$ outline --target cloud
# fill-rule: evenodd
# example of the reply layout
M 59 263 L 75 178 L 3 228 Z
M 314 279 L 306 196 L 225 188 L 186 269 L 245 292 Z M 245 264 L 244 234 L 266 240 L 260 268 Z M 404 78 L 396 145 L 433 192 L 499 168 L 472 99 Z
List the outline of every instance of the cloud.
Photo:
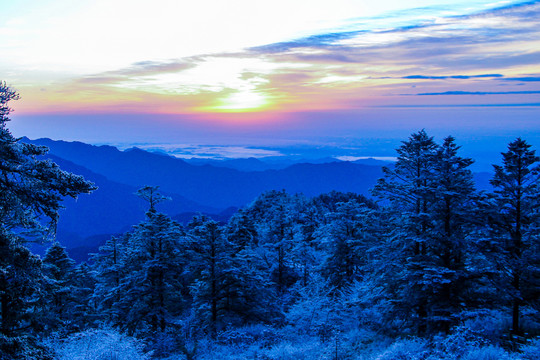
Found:
M 504 76 L 505 75 L 499 74 L 483 74 L 479 75 L 449 75 L 437 76 L 415 75 L 411 75 L 400 77 L 403 79 L 411 79 L 429 80 L 452 79 L 462 79 L 485 78 L 500 78 Z
M 179 158 L 191 159 L 192 158 L 219 159 L 224 159 L 259 158 L 283 156 L 285 155 L 277 150 L 265 149 L 256 147 L 246 146 L 214 145 L 200 145 L 178 144 L 130 144 L 130 146 L 134 146 L 149 151 L 159 151 L 164 152 Z
M 231 52 L 205 54 L 166 61 L 139 61 L 126 68 L 96 74 L 79 79 L 76 85 L 86 90 L 102 87 L 116 91 L 115 96 L 122 97 L 131 92 L 141 100 L 146 92 L 164 98 L 159 104 L 160 109 L 185 107 L 186 111 L 210 111 L 225 107 L 227 102 L 235 101 L 234 107 L 245 108 L 254 98 L 278 111 L 314 109 L 318 110 L 365 106 L 377 106 L 399 101 L 396 97 L 415 84 L 417 96 L 432 96 L 433 102 L 437 95 L 535 95 L 537 90 L 527 87 L 540 80 L 531 69 L 539 63 L 540 51 L 536 51 L 540 37 L 540 0 L 463 15 L 447 15 L 452 7 L 438 7 L 435 17 L 432 8 L 419 8 L 395 14 L 388 20 L 388 16 L 352 19 L 343 29 L 282 42 L 278 42 Z M 441 89 L 440 80 L 451 80 L 460 85 L 459 89 Z M 493 87 L 504 82 L 508 85 L 508 92 L 492 92 Z M 523 91 L 514 91 L 515 82 L 522 82 Z M 166 101 L 176 104 L 167 107 Z
M 497 92 L 493 92 L 471 91 L 447 91 L 445 92 L 427 93 L 423 93 L 413 94 L 411 95 L 422 96 L 428 96 L 449 95 L 523 95 L 540 94 L 540 91 L 517 91 Z
M 80 79 L 80 83 L 95 84 L 110 84 L 128 80 L 134 77 L 149 76 L 159 74 L 180 72 L 189 69 L 194 68 L 199 60 L 199 57 L 193 57 L 180 60 L 167 62 L 149 61 L 142 61 L 134 63 L 129 67 L 120 69 L 113 71 L 109 71 L 84 77 Z
M 247 50 L 259 53 L 270 53 L 268 54 L 285 52 L 297 48 L 332 48 L 338 41 L 352 38 L 366 31 L 348 31 L 346 32 L 337 32 L 310 36 L 292 41 L 275 43 L 261 46 L 253 47 Z
M 181 61 L 160 62 L 156 61 L 142 61 L 134 63 L 131 68 L 124 69 L 119 72 L 128 75 L 146 75 L 155 73 L 159 73 L 176 72 L 181 71 L 195 67 L 198 59 L 199 58 L 193 57 L 192 58 L 180 60 Z
M 540 76 L 538 77 L 513 77 L 502 79 L 505 80 L 511 81 L 528 82 L 539 82 L 540 80 Z
M 398 104 L 384 105 L 372 106 L 375 108 L 482 108 L 480 107 L 495 108 L 499 107 L 503 108 L 507 107 L 511 108 L 520 107 L 540 107 L 540 102 L 532 102 L 530 103 L 502 103 L 480 104 Z

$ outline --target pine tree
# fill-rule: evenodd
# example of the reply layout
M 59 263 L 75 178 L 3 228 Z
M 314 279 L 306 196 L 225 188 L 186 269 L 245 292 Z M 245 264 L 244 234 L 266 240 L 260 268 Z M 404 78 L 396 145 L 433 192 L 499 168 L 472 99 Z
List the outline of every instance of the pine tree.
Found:
M 302 201 L 301 199 L 293 211 L 296 213 L 294 220 L 295 225 L 293 231 L 294 234 L 291 258 L 301 277 L 302 286 L 306 287 L 311 280 L 312 276 L 317 270 L 320 264 L 323 260 L 322 250 L 316 240 L 316 232 L 323 218 L 323 216 L 317 207 L 311 199 Z
M 286 295 L 287 291 L 300 277 L 293 265 L 292 254 L 292 250 L 294 246 L 294 234 L 295 222 L 294 207 L 300 196 L 292 196 L 283 191 L 269 191 L 259 196 L 245 211 L 253 218 L 257 225 L 257 231 L 260 236 L 260 242 L 261 250 L 265 250 L 264 258 L 266 259 L 268 270 L 271 276 L 271 280 L 275 285 L 276 296 L 282 298 Z
M 380 198 L 390 202 L 394 228 L 387 238 L 381 267 L 390 296 L 394 299 L 394 309 L 397 313 L 408 314 L 408 321 L 416 326 L 417 333 L 424 335 L 427 329 L 428 301 L 423 290 L 424 275 L 429 264 L 427 242 L 431 228 L 429 213 L 434 203 L 434 184 L 433 171 L 437 145 L 432 138 L 423 130 L 412 135 L 397 150 L 399 156 L 394 168 L 383 168 L 384 177 L 378 181 L 373 192 Z
M 530 303 L 538 306 L 538 296 L 540 288 L 539 275 L 540 270 L 537 253 L 538 247 L 538 228 L 540 205 L 540 192 L 539 188 L 540 172 L 540 159 L 531 148 L 530 144 L 519 138 L 509 144 L 507 152 L 502 153 L 503 159 L 503 165 L 494 165 L 495 172 L 491 182 L 494 188 L 494 195 L 495 204 L 498 214 L 493 220 L 492 227 L 500 247 L 498 262 L 505 269 L 502 273 L 503 283 L 510 297 L 512 312 L 512 327 L 513 333 L 522 333 L 521 318 L 521 307 Z
M 374 234 L 371 228 L 374 223 L 373 212 L 364 204 L 360 204 L 355 199 L 342 203 L 337 203 L 336 212 L 327 214 L 328 223 L 318 229 L 316 234 L 319 244 L 325 251 L 326 255 L 321 265 L 321 272 L 329 282 L 329 284 L 337 289 L 342 289 L 350 285 L 355 281 L 359 280 L 368 262 L 368 251 L 375 241 Z
M 90 325 L 91 326 L 97 322 L 99 316 L 97 309 L 97 305 L 93 296 L 96 284 L 96 280 L 95 275 L 92 269 L 87 263 L 83 262 L 75 266 L 72 272 L 73 276 L 71 283 L 71 297 L 73 301 L 71 312 L 72 325 L 74 329 L 81 330 Z
M 392 214 L 393 228 L 389 230 L 384 247 L 380 247 L 382 257 L 379 267 L 394 307 L 394 313 L 412 314 L 403 318 L 410 324 L 414 325 L 416 333 L 423 335 L 438 331 L 448 332 L 469 300 L 468 295 L 473 287 L 472 279 L 479 276 L 472 272 L 471 253 L 472 231 L 475 225 L 475 192 L 472 174 L 468 168 L 473 160 L 458 156 L 459 148 L 452 137 L 446 138 L 440 147 L 423 131 L 413 135 L 398 150 L 399 157 L 394 169 L 385 169 L 385 177 L 378 182 L 375 192 L 380 198 L 391 201 L 388 210 Z
M 43 275 L 41 269 L 42 264 L 40 258 L 29 251 L 21 238 L 9 233 L 2 227 L 0 231 L 0 299 L 1 303 L 0 330 L 1 334 L 9 338 L 27 333 L 34 329 L 40 330 L 42 327 L 32 311 L 38 304 L 38 296 L 41 290 Z M 9 349 L 4 349 L 0 341 L 0 350 L 8 353 Z
M 230 249 L 227 248 L 222 229 L 217 222 L 203 215 L 194 217 L 188 225 L 188 234 L 189 270 L 193 280 L 191 285 L 194 310 L 199 316 L 203 325 L 212 338 L 216 338 L 223 314 L 224 306 L 224 300 L 228 298 L 225 289 L 225 276 Z
M 474 254 L 473 247 L 475 240 L 473 235 L 475 226 L 479 224 L 480 220 L 477 214 L 477 196 L 474 184 L 473 174 L 469 168 L 473 159 L 460 157 L 458 153 L 460 147 L 456 145 L 454 138 L 450 136 L 445 138 L 442 145 L 438 148 L 433 169 L 434 179 L 434 202 L 430 215 L 430 220 L 433 225 L 428 242 L 429 252 L 432 259 L 430 267 L 426 269 L 427 273 L 424 277 L 426 285 L 432 293 L 430 297 L 430 325 L 432 331 L 441 331 L 448 333 L 452 325 L 457 322 L 458 314 L 464 310 L 474 302 L 470 295 L 477 286 L 476 279 L 481 278 L 480 270 L 474 264 Z
M 178 245 L 182 232 L 179 225 L 167 216 L 150 210 L 146 215 L 146 220 L 135 227 L 133 231 L 124 237 L 125 251 L 121 260 L 121 271 L 123 275 L 118 288 L 118 301 L 113 304 L 114 311 L 118 314 L 119 320 L 130 333 L 142 335 L 149 332 L 154 333 L 166 331 L 174 317 L 181 311 L 183 304 L 181 293 L 180 276 L 183 270 L 181 256 L 178 250 Z
M 75 198 L 78 194 L 91 192 L 95 187 L 81 177 L 62 171 L 53 161 L 40 159 L 49 150 L 45 147 L 22 143 L 19 139 L 15 138 L 7 128 L 8 116 L 12 110 L 8 103 L 19 98 L 18 94 L 4 83 L 0 83 L 0 314 L 0 332 L 8 345 L 4 346 L 4 340 L 0 340 L 0 351 L 9 356 L 14 350 L 9 344 L 17 335 L 30 333 L 33 328 L 39 327 L 35 318 L 33 309 L 42 279 L 40 260 L 25 247 L 25 242 L 29 240 L 41 240 L 54 232 L 62 199 L 67 196 Z
M 224 231 L 225 245 L 224 274 L 223 289 L 225 297 L 223 307 L 225 321 L 231 324 L 270 323 L 275 319 L 276 313 L 274 306 L 275 301 L 270 278 L 265 271 L 266 265 L 259 246 L 259 237 L 252 219 L 241 209 L 231 218 Z
M 157 212 L 155 208 L 157 199 L 165 198 L 156 191 L 158 187 L 145 187 L 136 193 L 149 202 L 149 208 L 144 221 L 133 227 L 132 231 L 126 233 L 119 237 L 113 237 L 101 248 L 98 254 L 93 255 L 93 269 L 96 279 L 95 290 L 92 298 L 103 318 L 113 326 L 117 326 L 133 335 L 153 337 L 167 331 L 183 309 L 185 302 L 181 275 L 185 264 L 180 253 L 180 241 L 183 235 L 181 226 L 164 214 Z M 152 192 L 147 198 L 147 190 Z
M 107 240 L 105 244 L 99 248 L 99 252 L 92 255 L 92 270 L 96 276 L 96 281 L 92 297 L 92 300 L 96 305 L 100 317 L 105 319 L 109 323 L 117 326 L 121 323 L 120 315 L 116 306 L 120 300 L 120 283 L 124 275 L 123 266 L 124 262 L 125 250 L 123 244 L 128 235 L 125 235 L 120 238 L 114 236 Z
M 66 326 L 71 319 L 74 306 L 74 300 L 72 295 L 73 267 L 75 262 L 69 256 L 65 248 L 55 241 L 47 250 L 43 260 L 43 273 L 45 277 L 45 310 L 48 327 L 51 330 Z

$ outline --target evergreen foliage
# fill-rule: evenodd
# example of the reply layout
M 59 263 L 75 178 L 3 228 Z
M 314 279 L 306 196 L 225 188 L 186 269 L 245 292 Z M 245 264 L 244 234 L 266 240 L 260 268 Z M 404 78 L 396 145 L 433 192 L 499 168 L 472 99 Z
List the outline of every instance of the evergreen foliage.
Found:
M 494 204 L 498 210 L 490 223 L 498 246 L 498 252 L 495 260 L 502 269 L 499 273 L 504 291 L 508 294 L 512 309 L 512 328 L 514 333 L 522 335 L 521 320 L 522 306 L 532 305 L 535 312 L 535 317 L 540 320 L 538 310 L 540 291 L 539 284 L 540 274 L 539 239 L 538 229 L 540 210 L 540 194 L 539 190 L 540 172 L 540 159 L 524 139 L 519 138 L 509 144 L 506 152 L 502 153 L 503 159 L 503 165 L 494 165 L 495 172 L 491 183 L 495 189 L 493 194 Z
M 385 246 L 381 247 L 382 280 L 385 284 L 389 295 L 394 300 L 389 316 L 396 317 L 400 313 L 409 315 L 404 318 L 415 334 L 422 335 L 439 331 L 449 332 L 459 319 L 459 314 L 467 307 L 468 297 L 474 283 L 470 281 L 476 277 L 470 250 L 474 241 L 471 236 L 474 227 L 476 194 L 472 174 L 468 168 L 474 161 L 458 156 L 459 148 L 452 137 L 446 138 L 440 147 L 422 130 L 409 138 L 398 150 L 399 157 L 394 169 L 385 169 L 385 177 L 378 182 L 374 192 L 380 197 L 391 202 L 388 210 L 391 215 L 392 229 L 387 233 Z
M 133 231 L 125 234 L 119 239 L 114 238 L 99 250 L 103 251 L 95 257 L 96 286 L 95 297 L 104 316 L 114 325 L 118 326 L 129 333 L 140 335 L 165 331 L 182 309 L 183 304 L 180 275 L 182 271 L 182 262 L 179 251 L 180 226 L 167 216 L 152 209 L 146 213 L 146 220 L 134 227 Z
M 69 256 L 65 248 L 55 241 L 47 250 L 43 259 L 44 291 L 44 314 L 43 319 L 45 324 L 49 327 L 49 331 L 61 327 L 68 327 L 73 315 L 75 304 L 75 300 L 73 296 L 74 282 L 74 272 L 73 270 L 74 262 Z
M 39 300 L 43 282 L 42 263 L 40 259 L 29 251 L 25 245 L 28 240 L 41 241 L 54 234 L 62 199 L 67 196 L 76 198 L 78 194 L 91 192 L 95 187 L 80 176 L 63 171 L 53 162 L 42 158 L 47 152 L 47 148 L 23 143 L 12 135 L 7 126 L 11 110 L 9 102 L 19 99 L 18 93 L 0 81 L 0 337 L 0 349 L 3 357 L 7 359 L 30 356 L 47 357 L 39 347 L 38 340 L 35 336 L 45 325 L 40 323 Z

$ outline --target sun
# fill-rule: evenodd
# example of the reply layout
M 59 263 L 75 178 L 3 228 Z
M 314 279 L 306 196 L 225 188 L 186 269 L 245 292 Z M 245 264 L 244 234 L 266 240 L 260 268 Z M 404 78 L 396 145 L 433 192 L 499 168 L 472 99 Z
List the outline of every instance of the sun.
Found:
M 258 91 L 249 89 L 251 90 L 245 90 L 237 91 L 220 100 L 217 105 L 209 107 L 209 110 L 219 112 L 247 112 L 260 110 L 269 105 L 269 100 L 264 94 Z

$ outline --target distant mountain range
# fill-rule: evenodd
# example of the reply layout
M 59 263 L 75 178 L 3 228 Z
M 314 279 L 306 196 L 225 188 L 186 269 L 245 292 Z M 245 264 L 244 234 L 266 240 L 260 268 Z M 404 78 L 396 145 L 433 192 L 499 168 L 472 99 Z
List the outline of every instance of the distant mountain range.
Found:
M 375 166 L 337 161 L 318 164 L 307 163 L 291 165 L 283 169 L 258 171 L 244 171 L 211 165 L 195 165 L 174 157 L 145 151 L 135 148 L 123 151 L 110 146 L 95 146 L 77 142 L 54 141 L 49 139 L 24 140 L 49 147 L 50 154 L 83 167 L 93 173 L 101 175 L 111 181 L 137 188 L 146 185 L 159 185 L 164 192 L 181 196 L 203 206 L 222 209 L 232 206 L 240 207 L 253 200 L 264 191 L 275 189 L 279 190 L 284 189 L 292 193 L 301 192 L 309 196 L 315 195 L 333 190 L 358 192 L 367 195 L 377 179 L 382 175 L 380 166 Z
M 72 256 L 83 260 L 89 250 L 97 251 L 97 246 L 113 234 L 125 232 L 143 219 L 148 204 L 134 195 L 137 189 L 146 185 L 159 186 L 162 193 L 171 197 L 173 201 L 161 203 L 157 209 L 184 223 L 188 222 L 194 214 L 201 212 L 209 215 L 218 221 L 227 221 L 237 208 L 248 204 L 263 192 L 271 190 L 285 190 L 291 193 L 302 193 L 310 197 L 334 190 L 369 195 L 369 191 L 382 175 L 381 165 L 385 162 L 370 159 L 353 162 L 324 159 L 310 163 L 298 163 L 287 166 L 287 160 L 264 162 L 254 158 L 221 161 L 192 159 L 187 161 L 164 154 L 148 152 L 137 148 L 121 151 L 111 146 L 96 146 L 78 142 L 57 141 L 49 139 L 30 140 L 23 137 L 24 142 L 48 146 L 50 150 L 48 156 L 64 170 L 83 176 L 97 185 L 99 189 L 89 195 L 81 195 L 77 200 L 67 199 L 64 203 L 65 208 L 61 213 L 58 229 L 58 239 L 73 252 Z M 484 188 L 488 182 L 488 174 L 477 174 L 477 180 L 480 188 Z
M 214 159 L 198 158 L 184 159 L 187 163 L 195 165 L 211 165 L 217 167 L 221 167 L 239 170 L 248 172 L 255 171 L 276 170 L 280 170 L 299 163 L 321 164 L 339 161 L 335 158 L 327 157 L 326 158 L 308 159 L 297 159 L 284 156 L 275 156 L 273 157 L 266 157 L 262 160 L 255 158 L 223 159 Z M 393 163 L 386 161 L 378 160 L 371 158 L 367 158 L 354 161 L 354 163 L 364 165 L 381 166 L 390 165 Z

